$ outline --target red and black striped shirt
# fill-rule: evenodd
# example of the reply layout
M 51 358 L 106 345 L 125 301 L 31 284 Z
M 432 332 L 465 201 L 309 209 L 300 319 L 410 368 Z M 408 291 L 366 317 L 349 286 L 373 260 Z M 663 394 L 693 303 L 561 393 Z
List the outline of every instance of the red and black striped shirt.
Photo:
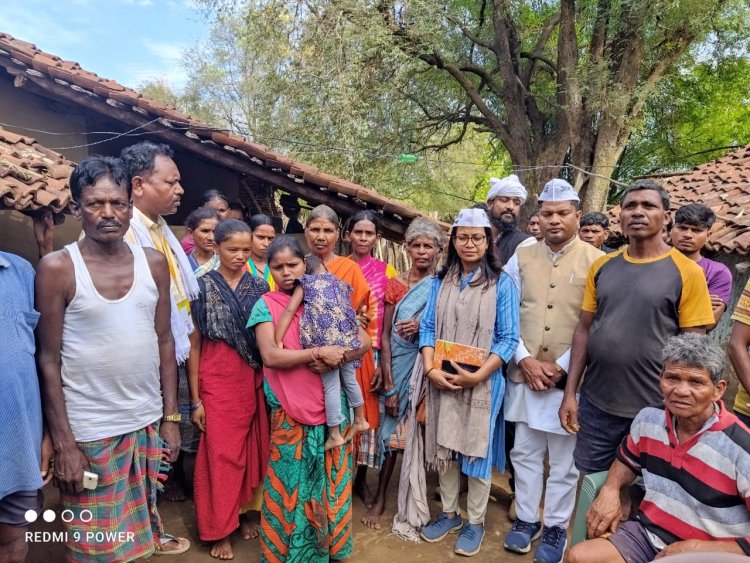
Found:
M 618 459 L 636 473 L 642 475 L 646 492 L 638 516 L 645 528 L 668 544 L 687 539 L 708 540 L 739 540 L 744 544 L 750 540 L 750 430 L 719 402 L 716 412 L 696 435 L 681 443 L 677 439 L 671 414 L 663 407 L 646 407 L 637 415 L 617 454 Z

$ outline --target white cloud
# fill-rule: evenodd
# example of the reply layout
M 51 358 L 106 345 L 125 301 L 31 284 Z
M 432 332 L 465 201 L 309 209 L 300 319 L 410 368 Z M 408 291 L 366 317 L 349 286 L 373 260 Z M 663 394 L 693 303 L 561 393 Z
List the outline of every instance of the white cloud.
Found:
M 173 62 L 181 59 L 185 45 L 175 43 L 154 41 L 145 37 L 142 42 L 146 49 L 153 55 L 165 61 Z
M 86 34 L 79 29 L 72 29 L 55 16 L 55 8 L 48 10 L 40 10 L 29 2 L 6 0 L 0 13 L 0 30 L 9 33 L 18 39 L 34 43 L 41 49 L 65 57 L 65 53 L 71 53 L 71 46 L 83 45 L 88 43 Z M 88 15 L 82 10 L 78 17 L 79 21 L 88 21 Z

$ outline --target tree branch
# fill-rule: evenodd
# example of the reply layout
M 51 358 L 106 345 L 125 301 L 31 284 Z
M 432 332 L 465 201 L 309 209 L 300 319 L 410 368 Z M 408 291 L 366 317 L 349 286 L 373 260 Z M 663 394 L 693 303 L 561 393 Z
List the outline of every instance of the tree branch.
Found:
M 558 43 L 557 84 L 557 103 L 558 107 L 555 113 L 556 132 L 544 136 L 545 144 L 544 149 L 563 143 L 574 145 L 578 141 L 582 99 L 577 73 L 578 49 L 576 31 L 576 19 L 575 0 L 560 0 L 560 23 Z
M 656 86 L 659 80 L 672 64 L 676 62 L 686 51 L 695 38 L 695 34 L 685 31 L 675 31 L 676 37 L 664 38 L 660 45 L 672 44 L 673 45 L 669 52 L 662 55 L 649 70 L 646 77 L 643 81 L 643 85 L 639 88 L 634 101 L 628 114 L 629 119 L 633 119 L 639 116 L 648 98 Z
M 501 139 L 505 142 L 512 143 L 512 135 L 506 126 L 494 113 L 487 105 L 477 90 L 469 79 L 458 67 L 455 63 L 445 61 L 439 54 L 435 53 L 432 55 L 427 55 L 420 57 L 426 62 L 444 70 L 450 74 L 459 84 L 470 98 L 474 105 Z
M 520 56 L 531 60 L 529 67 L 533 69 L 534 62 L 538 60 L 545 63 L 553 72 L 556 75 L 558 71 L 557 67 L 554 62 L 550 59 L 546 57 L 535 52 L 521 51 Z M 530 81 L 528 82 L 522 77 L 527 74 L 522 71 L 522 75 L 521 79 L 523 84 L 528 89 L 530 85 Z
M 495 80 L 491 72 L 478 65 L 472 64 L 462 64 L 457 68 L 462 72 L 468 72 L 476 75 L 482 80 L 482 84 L 477 88 L 478 92 L 482 90 L 482 85 L 487 85 L 494 94 L 498 96 L 502 96 L 503 90 L 499 84 Z
M 462 126 L 461 130 L 458 135 L 454 138 L 448 141 L 441 143 L 428 145 L 424 145 L 418 152 L 423 152 L 429 150 L 441 150 L 445 149 L 450 146 L 460 143 L 463 139 L 468 129 L 469 123 L 465 121 Z
M 521 52 L 521 57 L 531 59 L 525 70 L 521 72 L 521 80 L 527 90 L 529 91 L 537 59 L 546 62 L 557 74 L 557 68 L 555 64 L 551 64 L 549 60 L 542 58 L 542 53 L 554 29 L 560 23 L 560 12 L 558 11 L 546 24 L 539 36 L 532 52 Z
M 457 18 L 455 18 L 446 13 L 444 16 L 447 20 L 459 28 L 464 36 L 473 43 L 484 48 L 494 52 L 494 44 L 490 41 L 481 38 L 469 29 Z

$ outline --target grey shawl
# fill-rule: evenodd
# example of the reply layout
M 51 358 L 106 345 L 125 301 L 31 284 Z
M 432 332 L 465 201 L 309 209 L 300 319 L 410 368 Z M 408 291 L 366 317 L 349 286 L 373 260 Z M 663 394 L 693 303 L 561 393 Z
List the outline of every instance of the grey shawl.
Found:
M 425 433 L 425 453 L 427 466 L 443 471 L 456 452 L 468 458 L 484 458 L 488 455 L 491 404 L 492 378 L 488 377 L 476 386 L 456 391 L 441 390 L 431 383 L 427 384 L 427 403 Z M 447 276 L 441 284 L 435 310 L 435 330 L 436 338 L 480 348 L 489 351 L 492 345 L 497 309 L 496 282 L 487 285 L 467 286 L 461 291 L 457 281 Z
M 419 529 L 429 521 L 430 517 L 426 487 L 426 475 L 424 459 L 424 441 L 420 425 L 416 420 L 416 414 L 419 403 L 424 395 L 427 381 L 424 375 L 423 362 L 420 354 L 418 354 L 411 375 L 410 381 L 409 402 L 406 413 L 407 435 L 399 481 L 398 496 L 398 509 L 392 524 L 392 533 L 402 539 L 419 543 Z

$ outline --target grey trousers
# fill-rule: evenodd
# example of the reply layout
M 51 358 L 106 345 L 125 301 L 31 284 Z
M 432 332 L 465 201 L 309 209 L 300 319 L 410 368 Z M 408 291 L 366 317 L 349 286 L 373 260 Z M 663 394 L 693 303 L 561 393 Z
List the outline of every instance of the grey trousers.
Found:
M 355 408 L 364 404 L 362 392 L 357 381 L 353 362 L 349 362 L 338 369 L 331 370 L 321 376 L 324 390 L 327 427 L 339 426 L 345 419 L 342 413 L 341 404 L 341 388 L 342 384 L 350 408 Z

